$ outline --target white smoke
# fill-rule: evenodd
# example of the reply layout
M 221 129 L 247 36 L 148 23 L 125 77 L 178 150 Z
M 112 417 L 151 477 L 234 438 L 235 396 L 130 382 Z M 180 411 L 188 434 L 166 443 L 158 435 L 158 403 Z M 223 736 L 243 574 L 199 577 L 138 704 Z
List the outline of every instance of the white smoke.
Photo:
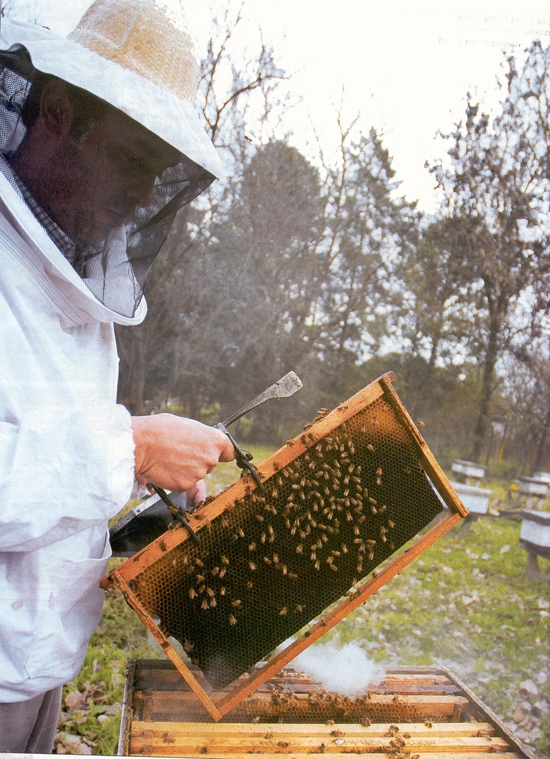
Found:
M 320 682 L 323 688 L 328 691 L 333 691 L 346 696 L 355 697 L 365 694 L 369 686 L 379 684 L 384 677 L 385 672 L 383 668 L 368 658 L 365 652 L 358 644 L 353 642 L 338 646 L 338 639 L 328 643 L 311 646 L 293 660 L 292 667 L 298 671 L 304 671 Z

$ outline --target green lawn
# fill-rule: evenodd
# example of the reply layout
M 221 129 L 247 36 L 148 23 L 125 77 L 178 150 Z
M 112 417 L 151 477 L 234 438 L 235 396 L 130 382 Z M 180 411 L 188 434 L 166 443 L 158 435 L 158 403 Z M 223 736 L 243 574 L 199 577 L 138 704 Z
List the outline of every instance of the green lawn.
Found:
M 519 545 L 519 523 L 503 519 L 486 518 L 475 522 L 469 535 L 459 535 L 457 527 L 328 635 L 338 635 L 341 642 L 357 640 L 375 661 L 391 664 L 444 664 L 455 672 L 494 711 L 512 724 L 520 682 L 532 679 L 537 685 L 539 702 L 550 702 L 549 610 L 550 584 L 543 581 L 527 581 L 523 575 L 527 556 Z M 102 622 L 91 642 L 86 660 L 78 679 L 66 689 L 73 694 L 62 715 L 68 720 L 59 730 L 86 740 L 87 750 L 96 753 L 115 753 L 120 717 L 118 704 L 122 701 L 124 669 L 128 658 L 159 656 L 147 641 L 144 628 L 117 593 L 108 593 Z M 220 465 L 209 479 L 209 492 L 218 493 L 240 474 L 233 464 Z M 542 715 L 537 748 L 541 758 L 549 755 L 550 727 L 548 719 Z M 253 450 L 257 463 L 269 455 L 273 449 L 263 448 Z M 540 562 L 546 570 L 549 562 Z

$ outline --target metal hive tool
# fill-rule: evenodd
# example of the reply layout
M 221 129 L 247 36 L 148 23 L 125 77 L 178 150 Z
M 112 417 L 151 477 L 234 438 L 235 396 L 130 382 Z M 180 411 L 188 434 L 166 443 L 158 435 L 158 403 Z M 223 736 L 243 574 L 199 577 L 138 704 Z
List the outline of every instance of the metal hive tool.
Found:
M 392 388 L 393 375 L 386 374 L 330 413 L 322 412 L 313 424 L 257 468 L 266 491 L 263 495 L 247 475 L 188 518 L 195 531 L 200 531 L 201 546 L 194 544 L 182 527 L 170 530 L 105 578 L 102 586 L 117 585 L 215 720 L 219 719 L 256 688 L 352 611 L 459 521 L 467 513 Z M 168 640 L 175 637 L 214 689 L 226 688 L 282 644 L 301 632 L 299 636 L 214 703 L 211 691 L 199 683 Z M 444 503 L 451 512 L 407 549 L 387 561 L 444 510 Z M 386 562 L 377 575 L 375 568 Z

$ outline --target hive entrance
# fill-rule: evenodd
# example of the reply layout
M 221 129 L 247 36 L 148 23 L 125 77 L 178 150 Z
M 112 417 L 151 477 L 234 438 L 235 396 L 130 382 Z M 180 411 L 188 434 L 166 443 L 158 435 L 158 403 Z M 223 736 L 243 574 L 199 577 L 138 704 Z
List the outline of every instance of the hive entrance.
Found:
M 258 468 L 267 491 L 263 495 L 253 483 L 241 480 L 197 513 L 193 527 L 200 530 L 201 546 L 196 546 L 181 529 L 165 534 L 112 575 L 110 579 L 123 587 L 131 604 L 163 642 L 172 659 L 175 652 L 166 646 L 168 636 L 176 639 L 215 688 L 226 687 L 346 594 L 352 598 L 364 591 L 357 585 L 443 511 L 443 502 L 434 489 L 432 481 L 453 512 L 464 512 L 400 403 L 384 377 L 330 414 L 322 414 L 311 427 Z M 321 637 L 319 628 L 313 638 Z

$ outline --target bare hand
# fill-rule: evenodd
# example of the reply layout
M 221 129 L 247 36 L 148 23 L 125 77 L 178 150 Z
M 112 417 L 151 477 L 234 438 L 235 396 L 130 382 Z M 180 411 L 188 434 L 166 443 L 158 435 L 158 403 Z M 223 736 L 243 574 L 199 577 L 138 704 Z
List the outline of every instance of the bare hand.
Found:
M 218 430 L 196 421 L 169 414 L 159 414 L 132 418 L 132 427 L 135 445 L 135 470 L 138 481 L 144 484 L 150 482 L 165 489 L 180 492 L 187 492 L 217 465 L 218 461 L 231 461 L 234 457 L 233 447 L 225 434 Z

